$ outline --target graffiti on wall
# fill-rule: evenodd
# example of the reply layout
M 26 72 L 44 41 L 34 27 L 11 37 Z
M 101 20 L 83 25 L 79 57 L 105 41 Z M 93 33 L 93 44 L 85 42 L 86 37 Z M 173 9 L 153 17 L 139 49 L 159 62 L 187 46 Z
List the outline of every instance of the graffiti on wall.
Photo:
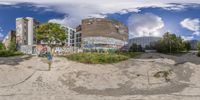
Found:
M 105 37 L 86 37 L 88 38 L 83 38 L 83 47 L 86 48 L 92 48 L 90 49 L 95 48 L 97 49 L 100 48 L 104 49 L 109 48 L 117 49 L 122 47 L 127 44 L 127 41 L 123 41 L 118 39 Z

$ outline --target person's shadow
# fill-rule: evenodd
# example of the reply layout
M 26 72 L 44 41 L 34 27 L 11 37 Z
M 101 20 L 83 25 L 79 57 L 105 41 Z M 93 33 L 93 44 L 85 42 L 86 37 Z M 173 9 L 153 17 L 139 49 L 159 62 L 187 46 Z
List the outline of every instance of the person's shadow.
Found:
M 0 66 L 3 65 L 10 65 L 14 66 L 19 65 L 20 62 L 31 59 L 33 57 L 30 55 L 23 55 L 25 56 L 21 56 L 9 57 L 0 57 Z

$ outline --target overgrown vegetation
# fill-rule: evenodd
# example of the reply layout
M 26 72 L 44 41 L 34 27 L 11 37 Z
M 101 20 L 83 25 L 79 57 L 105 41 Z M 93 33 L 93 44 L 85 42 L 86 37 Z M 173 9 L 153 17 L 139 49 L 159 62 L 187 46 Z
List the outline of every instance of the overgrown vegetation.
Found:
M 4 44 L 0 43 L 0 57 L 5 57 L 16 56 L 23 55 L 23 53 L 16 50 L 16 46 L 15 42 L 13 42 L 11 41 L 8 46 L 8 48 L 5 48 Z
M 23 55 L 23 53 L 21 52 L 16 51 L 14 52 L 7 50 L 1 50 L 0 53 L 0 57 L 4 57 L 17 56 Z
M 132 57 L 134 57 L 139 54 L 141 53 L 123 53 L 119 52 L 117 53 L 80 53 L 74 54 L 67 56 L 68 59 L 79 62 L 89 64 L 104 64 L 111 63 L 115 63 L 126 60 Z
M 200 51 L 198 51 L 197 56 L 200 57 Z
M 11 41 L 8 46 L 7 50 L 12 52 L 16 52 L 17 50 L 16 43 L 12 41 Z
M 156 47 L 154 47 L 158 52 L 163 53 L 179 53 L 185 51 L 189 51 L 191 47 L 190 48 L 190 43 L 188 42 L 183 41 L 183 39 L 179 36 L 174 35 L 176 34 L 172 34 L 168 32 L 164 34 L 162 39 L 160 41 L 156 42 L 154 46 Z
M 48 44 L 48 45 L 51 49 L 52 52 L 53 47 L 57 45 L 64 45 L 65 41 L 67 38 L 65 31 L 61 26 L 60 24 L 52 23 L 47 23 L 40 25 L 40 26 L 36 31 L 37 35 L 36 36 L 38 42 L 43 42 Z
M 3 43 L 0 43 L 0 51 L 3 50 L 5 50 L 5 47 Z
M 200 42 L 198 42 L 197 47 L 198 51 L 197 56 L 200 57 Z
M 129 52 L 143 52 L 143 49 L 141 45 L 134 44 L 133 43 L 129 49 Z

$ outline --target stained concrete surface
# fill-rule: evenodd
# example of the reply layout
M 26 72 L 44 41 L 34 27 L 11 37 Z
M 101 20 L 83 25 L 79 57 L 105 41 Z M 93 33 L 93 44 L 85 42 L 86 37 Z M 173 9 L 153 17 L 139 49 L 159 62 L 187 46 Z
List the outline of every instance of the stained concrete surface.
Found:
M 114 64 L 98 65 L 90 65 L 73 62 L 66 59 L 62 58 L 55 57 L 53 61 L 51 70 L 48 72 L 48 65 L 44 58 L 31 57 L 27 59 L 23 57 L 7 58 L 0 58 L 5 60 L 8 59 L 16 59 L 12 61 L 18 64 L 13 65 L 6 63 L 0 63 L 0 100 L 200 100 L 200 66 L 198 62 L 200 58 L 196 58 L 194 54 L 184 54 L 176 56 L 159 54 L 157 53 L 149 54 L 144 54 L 134 59 L 129 60 Z M 157 78 L 153 75 L 159 71 L 167 71 L 172 70 L 168 77 L 171 81 L 167 81 L 162 77 Z M 191 59 L 187 60 L 184 59 Z

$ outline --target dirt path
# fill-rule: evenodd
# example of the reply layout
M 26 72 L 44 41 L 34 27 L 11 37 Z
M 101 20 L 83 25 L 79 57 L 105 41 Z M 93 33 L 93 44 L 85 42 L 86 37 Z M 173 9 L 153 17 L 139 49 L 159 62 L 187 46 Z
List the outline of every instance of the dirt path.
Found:
M 47 71 L 49 66 L 42 59 L 35 57 L 28 59 L 21 60 L 14 66 L 9 64 L 3 63 L 0 66 L 0 100 L 117 100 L 183 100 L 200 100 L 200 72 L 200 65 L 194 62 L 186 62 L 177 64 L 177 59 L 182 56 L 173 56 L 157 54 L 145 54 L 140 57 L 136 59 L 133 59 L 115 64 L 101 65 L 87 65 L 69 61 L 64 58 L 54 58 L 51 71 Z M 171 71 L 169 75 L 168 74 L 169 82 L 163 77 L 156 77 L 154 76 L 157 72 L 162 71 L 170 71 Z M 191 57 L 192 55 L 189 56 L 183 55 L 185 57 Z

